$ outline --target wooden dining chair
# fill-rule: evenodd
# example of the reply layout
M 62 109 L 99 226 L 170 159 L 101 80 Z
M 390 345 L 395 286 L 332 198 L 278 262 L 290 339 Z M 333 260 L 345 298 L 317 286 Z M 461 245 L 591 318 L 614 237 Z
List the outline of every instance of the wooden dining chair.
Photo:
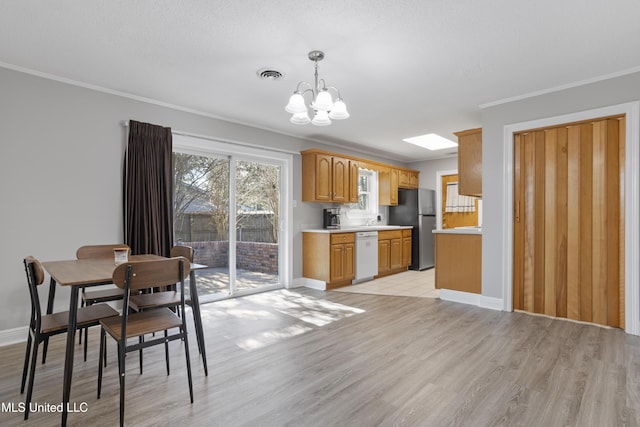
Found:
M 130 256 L 131 251 L 128 245 L 124 244 L 103 244 L 101 245 L 85 245 L 77 249 L 76 254 L 76 259 L 114 259 L 115 264 L 115 256 L 114 251 L 117 249 L 126 249 L 128 252 L 128 256 Z M 94 304 L 122 300 L 123 294 L 122 290 L 112 285 L 111 287 L 98 289 L 87 288 L 82 288 L 81 297 L 81 306 L 90 306 Z M 86 362 L 87 350 L 87 337 L 88 333 L 85 328 L 84 334 L 85 338 L 84 351 L 84 359 Z M 79 343 L 82 343 L 82 334 L 79 334 Z M 107 282 L 106 285 L 111 283 Z
M 103 245 L 86 245 L 79 248 L 76 252 L 76 259 L 86 259 L 107 258 L 114 259 L 115 263 L 114 252 L 117 249 L 126 249 L 129 256 L 131 251 L 127 244 L 105 244 Z M 111 288 L 103 289 L 88 289 L 83 288 L 82 295 L 82 305 L 91 305 L 97 303 L 121 300 L 123 295 L 123 291 L 113 285 Z
M 152 309 L 163 308 L 179 309 L 182 293 L 174 285 L 164 290 L 160 290 L 156 289 L 153 293 L 141 293 L 130 298 L 130 306 L 132 310 L 140 312 Z M 205 376 L 208 376 L 208 369 L 207 365 L 203 326 L 200 314 L 199 307 L 194 307 L 191 297 L 185 297 L 185 304 L 191 307 L 194 319 L 194 325 L 196 329 L 196 334 L 198 349 L 202 359 L 204 368 Z M 192 247 L 182 245 L 172 246 L 170 253 L 171 257 L 184 257 L 192 264 L 194 257 L 194 252 Z M 142 364 L 142 354 L 140 354 L 140 360 Z M 182 310 L 182 315 L 184 318 L 184 310 Z
M 37 287 L 44 282 L 44 271 L 40 262 L 32 256 L 24 258 L 24 263 L 31 303 L 31 315 L 20 392 L 24 393 L 28 373 L 28 381 L 24 419 L 28 419 L 29 414 L 34 382 L 38 348 L 40 344 L 51 336 L 67 332 L 69 313 L 68 311 L 42 315 Z M 79 308 L 77 314 L 77 329 L 87 328 L 98 325 L 101 319 L 118 316 L 118 312 L 106 304 L 95 304 L 95 305 Z
M 124 291 L 122 316 L 105 319 L 100 322 L 102 326 L 100 340 L 100 359 L 104 356 L 107 333 L 118 343 L 118 360 L 120 387 L 120 426 L 124 425 L 126 354 L 130 352 L 157 345 L 165 344 L 165 352 L 167 375 L 169 375 L 168 341 L 183 340 L 184 344 L 190 399 L 193 404 L 193 390 L 187 330 L 185 316 L 180 317 L 172 310 L 165 308 L 135 313 L 130 313 L 130 299 L 132 291 L 158 286 L 168 286 L 178 284 L 182 296 L 179 305 L 183 312 L 185 307 L 184 288 L 185 278 L 189 275 L 190 267 L 188 260 L 182 257 L 148 261 L 130 262 L 119 265 L 113 272 L 113 283 Z M 100 360 L 98 378 L 97 397 L 100 398 L 102 381 L 103 365 Z M 156 333 L 163 332 L 165 336 L 144 340 L 144 336 Z M 138 338 L 137 342 L 130 342 L 133 338 Z

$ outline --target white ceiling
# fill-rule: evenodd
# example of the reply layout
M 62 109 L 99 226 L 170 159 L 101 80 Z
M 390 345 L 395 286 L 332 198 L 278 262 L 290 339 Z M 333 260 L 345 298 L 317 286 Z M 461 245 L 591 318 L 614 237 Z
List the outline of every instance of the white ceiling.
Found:
M 3 0 L 0 4 L 0 66 L 37 72 L 146 98 L 233 121 L 313 140 L 338 144 L 405 162 L 441 157 L 455 150 L 432 152 L 401 142 L 404 138 L 432 132 L 456 140 L 451 132 L 481 126 L 481 105 L 640 68 L 640 0 L 362 0 L 272 1 L 224 0 L 135 0 Z M 313 64 L 306 55 L 312 49 L 324 50 L 326 57 L 319 65 L 320 77 L 339 88 L 352 117 L 325 127 L 291 125 L 283 108 L 299 80 L 313 81 Z M 265 66 L 285 73 L 280 81 L 261 81 L 255 73 Z

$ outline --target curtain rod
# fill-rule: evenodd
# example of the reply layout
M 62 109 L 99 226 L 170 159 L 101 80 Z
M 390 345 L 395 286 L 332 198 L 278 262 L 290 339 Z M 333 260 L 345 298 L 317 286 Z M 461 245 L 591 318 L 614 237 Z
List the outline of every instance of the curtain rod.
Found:
M 210 136 L 197 134 L 184 131 L 176 130 L 172 128 L 171 130 L 172 134 L 196 138 L 204 139 L 221 143 L 241 146 L 263 150 L 272 151 L 288 154 L 299 155 L 300 153 L 296 151 L 284 149 L 268 147 L 263 146 L 249 143 L 232 140 L 213 137 Z M 122 121 L 122 126 L 129 128 L 129 120 Z

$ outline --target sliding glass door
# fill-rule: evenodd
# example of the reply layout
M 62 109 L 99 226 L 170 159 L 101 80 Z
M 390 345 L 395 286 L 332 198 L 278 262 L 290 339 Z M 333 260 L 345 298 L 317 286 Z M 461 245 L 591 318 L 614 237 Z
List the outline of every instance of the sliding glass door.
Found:
M 235 219 L 236 239 L 235 264 L 236 268 L 235 293 L 248 292 L 273 285 L 279 283 L 279 245 L 278 241 L 280 222 L 280 166 L 249 160 L 240 160 L 235 163 Z
M 283 287 L 280 273 L 282 246 L 279 242 L 282 206 L 281 194 L 282 182 L 281 164 L 263 159 L 214 153 L 180 152 L 174 148 L 174 229 L 176 243 L 192 246 L 196 263 L 207 265 L 208 269 L 197 271 L 197 284 L 201 302 Z

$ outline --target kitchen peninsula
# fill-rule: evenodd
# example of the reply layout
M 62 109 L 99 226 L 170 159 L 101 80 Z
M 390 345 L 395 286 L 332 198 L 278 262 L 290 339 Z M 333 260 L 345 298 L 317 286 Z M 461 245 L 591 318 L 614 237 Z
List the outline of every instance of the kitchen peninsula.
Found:
M 476 294 L 481 294 L 482 235 L 482 229 L 478 227 L 459 227 L 457 228 L 434 230 L 435 238 L 435 288 L 440 289 L 445 289 Z

